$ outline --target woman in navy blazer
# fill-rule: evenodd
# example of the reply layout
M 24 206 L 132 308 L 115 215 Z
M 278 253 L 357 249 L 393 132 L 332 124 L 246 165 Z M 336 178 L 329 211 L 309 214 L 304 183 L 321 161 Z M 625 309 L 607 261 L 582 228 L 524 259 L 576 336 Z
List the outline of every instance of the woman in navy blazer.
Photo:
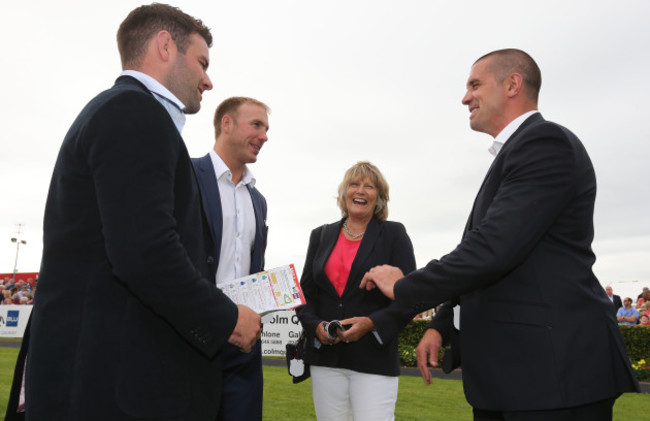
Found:
M 388 185 L 379 170 L 369 162 L 359 162 L 347 170 L 338 192 L 338 204 L 344 217 L 339 221 L 316 228 L 312 231 L 301 281 L 307 304 L 296 310 L 308 339 L 306 359 L 311 366 L 312 388 L 315 408 L 318 419 L 387 420 L 394 420 L 394 410 L 397 397 L 399 362 L 397 337 L 399 330 L 375 313 L 388 307 L 388 312 L 402 321 L 400 328 L 411 319 L 409 311 L 394 305 L 379 290 L 367 291 L 358 288 L 362 277 L 372 267 L 385 264 L 399 266 L 405 274 L 415 269 L 415 259 L 412 244 L 403 225 L 396 222 L 387 221 Z M 374 334 L 344 342 L 337 336 L 328 335 L 326 324 L 339 319 L 346 328 L 355 325 L 369 326 Z

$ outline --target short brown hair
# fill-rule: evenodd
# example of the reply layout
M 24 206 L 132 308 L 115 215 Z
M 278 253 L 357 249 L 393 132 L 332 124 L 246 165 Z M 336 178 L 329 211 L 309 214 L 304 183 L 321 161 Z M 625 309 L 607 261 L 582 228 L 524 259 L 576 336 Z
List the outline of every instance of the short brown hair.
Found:
M 133 10 L 120 25 L 117 35 L 118 48 L 120 55 L 123 69 L 135 68 L 139 67 L 145 54 L 148 42 L 157 33 L 164 30 L 169 32 L 180 53 L 185 54 L 190 42 L 190 35 L 197 33 L 206 41 L 209 48 L 212 44 L 212 36 L 209 29 L 199 20 L 182 12 L 179 8 L 164 4 L 153 3 L 149 5 L 143 5 Z
M 389 201 L 389 186 L 382 174 L 376 166 L 367 161 L 359 161 L 346 171 L 343 180 L 339 186 L 338 193 L 337 202 L 343 216 L 345 219 L 349 215 L 345 199 L 345 194 L 348 186 L 353 182 L 360 181 L 369 176 L 377 190 L 377 204 L 374 210 L 374 215 L 378 220 L 387 220 L 388 212 L 387 202 Z
M 485 55 L 476 60 L 475 64 L 484 59 L 491 57 L 495 58 L 487 69 L 495 75 L 496 79 L 500 82 L 513 73 L 517 73 L 521 75 L 525 85 L 529 88 L 524 90 L 529 98 L 537 103 L 541 86 L 541 71 L 532 57 L 527 53 L 520 49 L 506 49 L 496 50 Z
M 260 101 L 249 97 L 232 97 L 223 101 L 216 109 L 213 122 L 215 130 L 215 138 L 219 137 L 221 133 L 221 121 L 225 115 L 230 115 L 233 120 L 237 119 L 239 107 L 245 103 L 253 104 L 264 108 L 267 114 L 270 114 L 270 109 L 267 105 Z

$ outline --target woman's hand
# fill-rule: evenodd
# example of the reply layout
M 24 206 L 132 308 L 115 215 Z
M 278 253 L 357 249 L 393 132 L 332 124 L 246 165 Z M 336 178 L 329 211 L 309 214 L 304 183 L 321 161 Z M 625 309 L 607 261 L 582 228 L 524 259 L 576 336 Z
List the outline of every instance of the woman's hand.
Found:
M 325 328 L 328 322 L 324 321 L 319 323 L 316 329 L 316 336 L 320 342 L 324 345 L 333 345 L 337 344 L 341 342 L 341 337 L 339 336 L 335 338 L 329 338 L 328 334 Z
M 339 329 L 338 332 L 340 339 L 347 343 L 350 342 L 356 342 L 369 332 L 375 329 L 375 325 L 369 317 L 355 317 L 339 321 L 342 325 L 350 327 L 344 331 Z

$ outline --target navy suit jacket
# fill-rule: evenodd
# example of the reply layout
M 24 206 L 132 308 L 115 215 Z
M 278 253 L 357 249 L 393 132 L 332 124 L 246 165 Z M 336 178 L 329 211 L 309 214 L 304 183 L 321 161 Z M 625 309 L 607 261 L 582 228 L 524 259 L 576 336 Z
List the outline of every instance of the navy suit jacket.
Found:
M 459 300 L 461 305 L 460 346 L 465 394 L 470 404 L 479 409 L 500 411 L 541 410 L 577 406 L 617 396 L 623 392 L 638 391 L 638 384 L 630 366 L 625 347 L 608 298 L 592 271 L 595 258 L 591 249 L 596 182 L 593 167 L 581 141 L 570 131 L 535 114 L 528 118 L 503 146 L 488 172 L 478 193 L 461 242 L 454 251 L 399 280 L 394 288 L 396 302 L 411 306 L 414 314 L 449 300 Z M 447 336 L 451 325 L 450 306 L 446 306 L 431 325 Z
M 295 309 L 308 339 L 307 362 L 317 365 L 352 369 L 360 372 L 394 376 L 399 375 L 399 360 L 397 343 L 398 331 L 412 319 L 409 308 L 401 308 L 383 295 L 379 289 L 368 291 L 359 288 L 360 282 L 366 272 L 377 265 L 388 264 L 399 267 L 405 274 L 415 269 L 415 259 L 412 244 L 402 223 L 389 221 L 380 221 L 374 218 L 369 223 L 351 267 L 350 275 L 341 297 L 327 276 L 324 269 L 341 232 L 342 221 L 322 226 L 313 230 L 310 237 L 309 246 L 301 280 L 301 285 L 307 304 Z M 322 346 L 318 349 L 313 347 L 316 328 L 323 321 L 340 320 L 359 316 L 369 316 L 374 323 L 383 343 L 379 344 L 371 332 L 356 342 L 340 343 L 335 346 Z M 391 317 L 399 321 L 396 325 L 391 323 Z
M 213 165 L 209 154 L 199 158 L 191 158 L 201 188 L 203 203 L 209 218 L 209 222 L 215 245 L 215 256 L 216 266 L 218 267 L 220 259 L 219 253 L 222 238 L 223 224 L 222 210 L 219 189 Z M 255 215 L 256 225 L 255 240 L 251 256 L 251 263 L 250 274 L 259 272 L 264 270 L 264 258 L 267 241 L 268 228 L 266 224 L 267 210 L 267 206 L 266 201 L 262 194 L 254 187 L 247 185 L 249 191 L 251 196 Z
M 55 165 L 45 211 L 42 265 L 30 325 L 27 355 L 26 390 L 27 419 L 38 420 L 130 420 L 139 419 L 214 420 L 218 411 L 222 370 L 221 350 L 235 327 L 238 313 L 236 306 L 214 285 L 214 248 L 187 148 L 167 111 L 140 82 L 130 77 L 119 77 L 112 88 L 98 95 L 82 110 L 65 137 Z M 11 396 L 18 396 L 20 381 L 16 381 Z M 14 406 L 8 409 L 8 416 L 15 417 Z M 19 361 L 16 376 L 23 374 Z
M 223 393 L 224 397 L 218 420 L 262 420 L 263 384 L 263 376 L 261 358 L 261 340 L 257 344 L 250 353 L 242 353 L 234 345 L 226 344 L 223 355 L 224 361 L 224 384 Z M 209 218 L 210 231 L 216 246 L 214 257 L 217 267 L 220 262 L 220 248 L 222 240 L 223 226 L 223 216 L 220 193 L 212 161 L 209 154 L 199 158 L 191 158 L 199 183 L 205 211 Z M 254 245 L 251 254 L 250 274 L 259 272 L 264 269 L 264 258 L 267 241 L 268 228 L 266 224 L 267 206 L 265 199 L 259 191 L 254 187 L 246 185 L 251 196 L 256 220 Z

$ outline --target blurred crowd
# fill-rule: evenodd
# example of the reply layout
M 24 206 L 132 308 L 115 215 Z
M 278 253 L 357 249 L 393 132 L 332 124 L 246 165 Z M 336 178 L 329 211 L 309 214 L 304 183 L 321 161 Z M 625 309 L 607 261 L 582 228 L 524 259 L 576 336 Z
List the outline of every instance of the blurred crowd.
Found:
M 25 280 L 17 280 L 10 277 L 0 279 L 0 291 L 2 300 L 0 303 L 2 305 L 9 305 L 32 304 L 36 288 L 36 278 L 28 278 Z
M 621 302 L 620 297 L 612 294 L 612 290 L 609 285 L 606 290 L 608 295 L 618 309 L 616 314 L 619 324 L 630 325 L 650 326 L 650 290 L 648 287 L 644 287 L 642 292 L 634 300 L 630 297 L 625 297 Z

